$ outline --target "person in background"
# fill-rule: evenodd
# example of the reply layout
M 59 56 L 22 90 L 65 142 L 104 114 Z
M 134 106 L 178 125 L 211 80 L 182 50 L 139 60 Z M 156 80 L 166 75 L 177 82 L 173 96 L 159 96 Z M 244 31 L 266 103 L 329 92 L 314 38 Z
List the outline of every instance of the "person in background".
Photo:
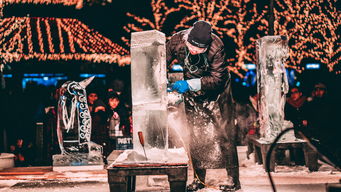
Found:
M 329 118 L 333 116 L 332 113 L 332 104 L 328 97 L 327 96 L 327 88 L 325 84 L 320 82 L 314 85 L 314 88 L 312 92 L 311 97 L 307 98 L 307 102 L 303 109 L 304 119 L 303 117 L 302 124 L 307 128 L 306 133 L 309 136 L 324 132 L 324 128 L 329 121 Z
M 49 142 L 46 143 L 47 154 L 47 158 L 46 161 L 49 166 L 52 162 L 52 157 L 54 154 L 58 154 L 60 153 L 60 149 L 56 131 L 57 129 L 57 116 L 59 95 L 60 91 L 56 88 L 52 88 L 50 92 L 50 97 L 48 102 L 45 107 L 44 128 L 44 140 Z
M 294 124 L 294 128 L 302 128 L 303 116 L 303 112 L 302 110 L 305 103 L 306 103 L 307 97 L 302 94 L 301 90 L 297 87 L 294 87 L 290 89 L 290 97 L 288 97 L 285 106 L 285 119 L 290 121 Z M 295 136 L 300 138 L 300 136 L 295 131 Z
M 34 156 L 34 153 L 32 149 L 33 145 L 29 143 L 29 144 L 24 143 L 24 139 L 22 138 L 18 138 L 15 145 L 11 145 L 10 148 L 10 152 L 14 154 L 15 156 L 15 166 L 18 167 L 23 167 L 32 166 L 34 158 L 31 156 Z
M 105 105 L 103 101 L 98 98 L 98 96 L 97 92 L 93 90 L 89 90 L 87 94 L 87 97 L 88 105 L 90 113 L 95 113 L 99 111 L 105 111 L 106 106 Z
M 247 159 L 250 159 L 250 154 L 254 152 L 254 149 L 253 144 L 251 140 L 251 137 L 255 137 L 259 139 L 260 135 L 259 131 L 260 127 L 258 119 L 258 103 L 259 95 L 257 92 L 253 92 L 249 97 L 250 106 L 251 114 L 250 118 L 254 118 L 254 120 L 252 124 L 250 126 L 246 137 L 247 143 L 247 149 L 246 156 L 247 154 Z
M 303 123 L 304 118 L 303 109 L 307 99 L 307 97 L 303 95 L 303 94 L 299 87 L 294 87 L 290 89 L 290 97 L 287 98 L 284 110 L 285 115 L 285 119 L 290 121 L 293 123 L 295 130 L 295 137 L 298 138 L 303 139 L 301 135 L 296 131 L 304 128 Z M 302 150 L 301 149 L 297 149 L 293 148 L 295 149 L 290 150 L 291 156 L 295 162 L 296 165 L 304 165 L 304 155 Z
M 108 109 L 106 110 L 107 116 L 107 128 L 110 140 L 110 144 L 114 142 L 112 141 L 116 139 L 116 137 L 125 136 L 131 136 L 130 129 L 129 115 L 128 111 L 125 107 L 121 102 L 119 95 L 116 94 L 118 93 L 113 92 L 109 92 L 108 99 Z
M 314 88 L 312 92 L 311 97 L 307 98 L 307 104 L 304 108 L 303 111 L 304 115 L 304 119 L 302 120 L 302 124 L 310 129 L 309 132 L 311 131 L 315 132 L 319 129 L 322 129 L 329 116 L 331 105 L 331 104 L 327 97 L 327 88 L 325 84 L 320 82 L 314 85 Z
M 338 97 L 335 101 L 331 99 L 329 91 L 325 83 L 318 82 L 314 86 L 312 93 L 312 97 L 308 101 L 304 108 L 303 112 L 305 117 L 302 123 L 306 127 L 303 131 L 304 135 L 310 140 L 320 153 L 329 158 L 329 159 L 340 167 L 341 165 L 341 141 L 339 137 L 341 130 L 339 125 L 340 113 L 340 101 Z
M 103 147 L 103 151 L 104 161 L 106 164 L 106 157 L 109 155 L 107 151 L 109 139 L 106 123 L 106 106 L 104 102 L 100 99 L 99 99 L 97 91 L 94 89 L 91 89 L 87 90 L 87 100 L 89 109 L 91 116 L 91 141 L 102 146 Z

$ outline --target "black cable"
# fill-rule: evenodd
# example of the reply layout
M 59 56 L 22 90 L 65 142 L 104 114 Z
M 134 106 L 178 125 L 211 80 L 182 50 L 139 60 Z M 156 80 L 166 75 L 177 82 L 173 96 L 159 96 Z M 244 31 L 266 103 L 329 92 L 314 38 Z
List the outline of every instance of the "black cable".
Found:
M 270 164 L 271 156 L 272 152 L 276 145 L 279 139 L 286 133 L 291 130 L 294 130 L 294 128 L 288 128 L 286 129 L 281 132 L 280 133 L 274 140 L 270 147 L 268 152 L 267 152 L 265 164 L 266 165 L 266 169 L 270 182 L 273 192 L 276 192 L 276 188 L 271 175 L 270 168 Z
M 272 151 L 273 151 L 279 139 L 286 133 L 291 130 L 295 130 L 295 128 L 288 128 L 284 130 L 274 139 L 274 140 L 270 147 L 268 152 L 267 152 L 265 164 L 266 166 L 266 171 L 267 171 L 270 182 L 273 192 L 276 192 L 276 188 L 273 181 L 270 170 L 270 163 Z M 303 129 L 296 129 L 296 131 L 300 134 L 310 147 L 312 147 L 314 151 L 318 153 L 320 158 L 322 158 L 327 163 L 338 170 L 339 171 L 340 171 L 340 167 L 338 166 L 326 156 L 320 152 L 317 148 L 316 144 L 312 143 L 312 142 L 311 138 L 306 137 L 305 133 Z

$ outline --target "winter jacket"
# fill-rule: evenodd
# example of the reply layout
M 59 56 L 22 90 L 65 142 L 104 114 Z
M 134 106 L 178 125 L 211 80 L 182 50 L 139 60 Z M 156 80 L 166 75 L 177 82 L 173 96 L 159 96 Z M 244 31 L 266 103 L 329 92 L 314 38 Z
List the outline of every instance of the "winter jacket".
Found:
M 191 55 L 185 43 L 184 35 L 189 31 L 187 30 L 183 30 L 173 35 L 167 43 L 166 47 L 166 51 L 167 65 L 170 66 L 174 63 L 171 63 L 175 61 L 183 67 L 184 71 L 184 79 L 201 78 L 201 91 L 194 93 L 197 96 L 201 95 L 201 96 L 205 95 L 205 98 L 210 98 L 210 100 L 214 100 L 223 90 L 229 76 L 228 74 L 227 65 L 225 61 L 225 57 L 224 46 L 222 40 L 216 35 L 212 33 L 212 41 L 206 52 L 198 55 Z M 187 66 L 185 63 L 185 58 L 188 57 L 190 65 L 194 65 L 199 69 L 195 71 L 188 69 L 192 66 Z
M 297 100 L 295 101 L 290 98 L 287 99 L 284 110 L 285 114 L 285 118 L 286 120 L 290 120 L 294 125 L 295 128 L 303 126 L 302 125 L 302 121 L 304 120 L 303 109 L 306 102 L 306 98 L 304 95 Z

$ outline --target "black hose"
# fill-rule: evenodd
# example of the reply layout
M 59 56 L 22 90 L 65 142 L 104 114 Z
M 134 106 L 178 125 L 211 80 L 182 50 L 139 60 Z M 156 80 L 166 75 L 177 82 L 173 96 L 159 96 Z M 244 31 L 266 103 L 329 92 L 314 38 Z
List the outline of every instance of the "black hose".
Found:
M 295 130 L 295 128 L 288 128 L 284 130 L 275 138 L 275 139 L 271 145 L 268 152 L 267 152 L 265 164 L 266 165 L 266 169 L 270 182 L 273 192 L 276 192 L 276 188 L 271 175 L 270 170 L 270 163 L 272 151 L 273 151 L 279 139 L 286 133 L 291 130 Z M 327 163 L 338 170 L 339 171 L 340 171 L 340 167 L 338 166 L 326 156 L 319 151 L 318 149 L 318 145 L 313 143 L 312 142 L 311 138 L 305 137 L 307 136 L 303 133 L 307 133 L 302 129 L 296 129 L 297 132 L 302 136 L 309 146 L 313 148 L 314 151 L 318 153 L 319 157 L 321 158 Z
M 273 192 L 276 192 L 276 188 L 271 175 L 270 168 L 270 164 L 271 156 L 272 152 L 276 145 L 279 139 L 286 133 L 291 130 L 294 130 L 294 128 L 288 128 L 284 130 L 274 139 L 274 140 L 270 147 L 268 152 L 267 152 L 265 164 L 266 166 L 266 171 L 268 175 Z

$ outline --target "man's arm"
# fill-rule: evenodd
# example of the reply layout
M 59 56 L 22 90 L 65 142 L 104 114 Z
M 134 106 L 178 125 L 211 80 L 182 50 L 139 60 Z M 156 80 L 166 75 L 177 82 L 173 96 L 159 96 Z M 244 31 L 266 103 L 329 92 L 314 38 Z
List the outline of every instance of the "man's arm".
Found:
M 223 88 L 229 76 L 228 75 L 227 65 L 225 61 L 225 54 L 223 46 L 221 46 L 218 51 L 217 51 L 213 57 L 213 59 L 212 63 L 209 63 L 209 75 L 201 78 L 201 89 L 205 91 L 212 90 L 217 90 Z
M 169 67 L 174 58 L 174 44 L 173 46 L 174 42 L 173 43 L 174 39 L 174 36 L 172 36 L 172 37 L 166 44 L 166 59 L 167 67 Z

